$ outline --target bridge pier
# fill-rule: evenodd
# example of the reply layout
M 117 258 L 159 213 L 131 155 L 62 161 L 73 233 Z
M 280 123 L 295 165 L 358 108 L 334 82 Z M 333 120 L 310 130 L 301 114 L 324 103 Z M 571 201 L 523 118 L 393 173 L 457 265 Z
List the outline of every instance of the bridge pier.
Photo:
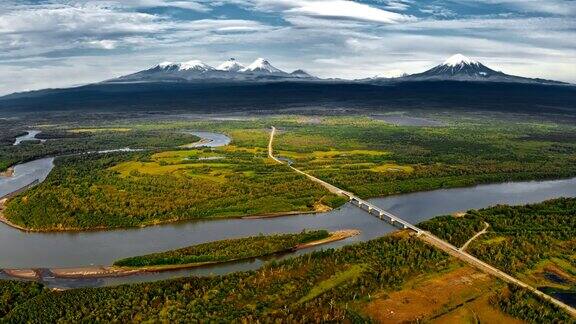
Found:
M 380 217 L 381 215 L 380 211 L 374 208 L 371 208 L 370 213 L 371 214 L 373 215 L 382 218 Z
M 383 210 L 364 201 L 354 196 L 349 196 L 350 200 L 349 201 L 354 205 L 374 216 L 400 229 L 407 229 L 412 228 L 408 224 L 401 220 L 397 219 L 392 215 Z

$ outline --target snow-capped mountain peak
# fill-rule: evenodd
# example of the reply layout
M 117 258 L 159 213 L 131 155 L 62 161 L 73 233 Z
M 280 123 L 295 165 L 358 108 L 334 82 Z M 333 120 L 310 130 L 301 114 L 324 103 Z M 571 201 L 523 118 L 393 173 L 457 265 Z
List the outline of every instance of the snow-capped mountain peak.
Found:
M 192 70 L 201 71 L 209 71 L 214 70 L 214 68 L 198 60 L 190 60 L 192 61 L 183 62 L 179 64 L 180 66 L 179 70 L 184 71 Z
M 199 60 L 192 60 L 188 61 L 179 63 L 169 62 L 163 62 L 158 64 L 155 68 L 162 70 L 179 71 L 195 71 L 202 72 L 211 71 L 215 69 Z
M 158 67 L 162 69 L 164 69 L 168 68 L 172 66 L 176 66 L 178 64 L 171 62 L 162 62 L 157 65 L 157 67 Z
M 221 64 L 217 67 L 217 70 L 224 71 L 233 72 L 237 72 L 245 68 L 244 66 L 233 58 L 231 58 L 225 62 Z
M 270 64 L 269 61 L 263 58 L 258 58 L 252 63 L 248 66 L 240 71 L 241 72 L 248 72 L 269 73 L 284 73 L 284 72 Z
M 442 63 L 424 72 L 415 74 L 400 78 L 402 80 L 430 81 L 435 80 L 462 81 L 487 81 L 510 82 L 523 82 L 527 81 L 517 77 L 504 74 L 504 73 L 493 70 L 479 62 L 469 58 L 461 54 L 457 54 L 452 56 Z
M 460 65 L 468 65 L 477 64 L 480 62 L 471 59 L 461 54 L 455 54 L 449 58 L 445 61 L 444 61 L 443 65 L 454 67 Z

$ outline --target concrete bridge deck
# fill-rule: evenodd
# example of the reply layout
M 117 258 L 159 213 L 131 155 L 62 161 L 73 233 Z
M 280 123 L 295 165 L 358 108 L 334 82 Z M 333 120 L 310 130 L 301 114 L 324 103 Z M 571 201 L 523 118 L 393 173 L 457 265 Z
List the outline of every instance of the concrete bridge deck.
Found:
M 348 193 L 343 193 L 343 195 L 347 196 L 352 204 L 364 210 L 370 214 L 398 228 L 403 229 L 410 229 L 414 231 L 418 234 L 421 234 L 423 231 L 414 225 L 382 209 L 381 208 L 366 201 Z

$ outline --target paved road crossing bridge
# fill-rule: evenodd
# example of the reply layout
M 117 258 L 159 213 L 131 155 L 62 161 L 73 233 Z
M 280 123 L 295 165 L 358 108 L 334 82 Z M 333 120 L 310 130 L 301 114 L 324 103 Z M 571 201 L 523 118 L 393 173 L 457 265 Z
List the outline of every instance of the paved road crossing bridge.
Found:
M 350 202 L 354 205 L 374 216 L 398 228 L 403 229 L 410 229 L 414 231 L 418 234 L 421 234 L 422 230 L 406 221 L 384 210 L 377 206 L 355 196 L 348 193 L 342 193 L 348 197 Z

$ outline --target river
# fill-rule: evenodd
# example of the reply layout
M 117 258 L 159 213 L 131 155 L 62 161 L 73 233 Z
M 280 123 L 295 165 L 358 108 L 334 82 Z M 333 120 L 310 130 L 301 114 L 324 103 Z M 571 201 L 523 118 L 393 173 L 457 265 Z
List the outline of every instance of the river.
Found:
M 200 137 L 201 141 L 187 145 L 183 146 L 189 148 L 210 147 L 218 147 L 227 145 L 231 142 L 231 138 L 223 134 L 215 133 L 211 132 L 197 131 L 188 131 L 186 133 Z
M 117 259 L 177 248 L 210 241 L 261 234 L 299 232 L 305 229 L 360 229 L 361 234 L 352 238 L 297 252 L 307 253 L 315 249 L 336 247 L 377 238 L 397 229 L 351 205 L 347 204 L 339 209 L 326 213 L 312 215 L 308 214 L 262 219 L 232 219 L 200 220 L 142 228 L 73 233 L 26 233 L 0 223 L 0 268 L 56 268 L 101 265 L 110 265 Z M 371 199 L 369 201 L 414 224 L 438 215 L 501 204 L 526 204 L 559 197 L 576 197 L 576 178 L 562 180 L 519 182 L 482 185 L 472 187 L 437 190 Z M 197 269 L 165 273 L 156 273 L 117 278 L 91 279 L 53 279 L 47 271 L 44 281 L 54 287 L 96 286 L 170 278 L 193 274 L 200 275 L 212 273 L 217 274 L 258 268 L 264 261 L 256 259 L 246 262 L 239 262 Z M 26 170 L 45 178 L 53 166 L 51 157 L 16 166 L 14 179 L 0 179 L 0 194 L 13 189 L 11 182 L 24 177 Z M 6 276 L 0 272 L 0 278 Z
M 24 163 L 14 166 L 14 173 L 12 177 L 0 177 L 0 198 L 17 191 L 37 181 L 42 182 L 48 175 L 54 166 L 53 162 L 54 158 L 44 158 Z
M 41 133 L 41 131 L 35 130 L 31 130 L 26 132 L 28 133 L 25 135 L 20 136 L 15 139 L 15 141 L 13 145 L 20 145 L 22 142 L 27 141 L 36 141 L 45 142 L 45 140 L 43 139 L 36 139 L 36 136 Z

